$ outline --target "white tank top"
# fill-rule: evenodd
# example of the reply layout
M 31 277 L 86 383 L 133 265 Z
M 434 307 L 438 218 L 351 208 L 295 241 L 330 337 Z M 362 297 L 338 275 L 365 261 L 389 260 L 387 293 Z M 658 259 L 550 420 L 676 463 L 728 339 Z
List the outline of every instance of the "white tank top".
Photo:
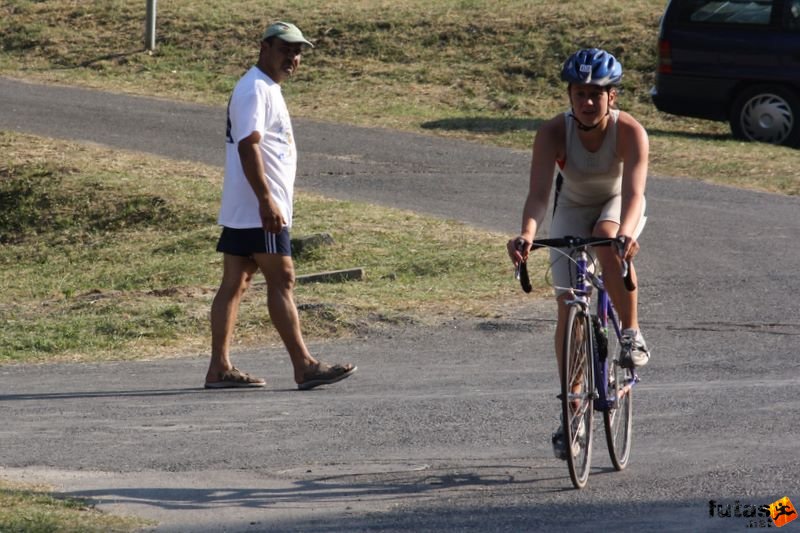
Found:
M 617 124 L 620 110 L 611 109 L 609 113 L 609 123 L 603 143 L 596 152 L 590 152 L 583 145 L 578 137 L 578 129 L 575 121 L 568 112 L 564 114 L 566 125 L 566 162 L 557 169 L 564 178 L 559 191 L 558 203 L 568 207 L 597 206 L 605 203 L 611 198 L 621 194 L 621 187 L 623 163 L 617 152 Z

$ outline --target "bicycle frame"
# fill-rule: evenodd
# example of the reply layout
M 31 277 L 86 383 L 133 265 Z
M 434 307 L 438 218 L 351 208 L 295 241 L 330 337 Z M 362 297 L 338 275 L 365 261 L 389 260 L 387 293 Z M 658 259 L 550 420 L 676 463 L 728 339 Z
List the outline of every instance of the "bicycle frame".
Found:
M 622 341 L 622 326 L 605 287 L 602 275 L 595 273 L 591 267 L 594 261 L 589 254 L 589 246 L 615 245 L 621 250 L 625 240 L 618 238 L 584 238 L 567 236 L 562 238 L 534 240 L 530 245 L 530 251 L 537 248 L 568 249 L 560 252 L 575 268 L 575 277 L 568 287 L 558 286 L 558 290 L 566 290 L 570 297 L 564 302 L 568 308 L 565 337 L 560 340 L 564 346 L 563 358 L 559 361 L 563 434 L 567 439 L 565 457 L 573 485 L 579 489 L 586 485 L 591 464 L 593 415 L 595 411 L 603 411 L 603 421 L 610 458 L 616 470 L 623 470 L 629 462 L 632 424 L 632 389 L 640 379 L 633 368 L 621 366 L 622 355 L 615 353 L 618 347 L 626 348 Z M 517 263 L 516 275 L 524 291 L 530 293 L 532 289 L 525 260 Z M 622 261 L 622 280 L 629 291 L 636 290 L 630 263 Z M 523 250 L 525 242 L 516 244 L 518 250 Z M 554 447 L 557 457 L 562 458 L 558 448 Z
M 590 317 L 590 326 L 595 327 L 591 320 L 590 301 L 593 288 L 597 290 L 597 304 L 594 316 L 598 319 L 601 332 L 608 336 L 610 325 L 613 329 L 613 333 L 620 340 L 622 336 L 621 327 L 609 296 L 604 287 L 602 275 L 593 275 L 588 269 L 589 260 L 585 245 L 575 249 L 572 254 L 576 267 L 576 278 L 573 289 L 574 298 L 566 302 L 567 305 L 579 305 Z M 593 359 L 593 374 L 592 379 L 595 390 L 594 401 L 594 410 L 599 411 L 607 411 L 616 407 L 618 397 L 610 398 L 607 388 L 608 378 L 608 355 L 607 350 L 601 348 L 596 341 L 595 336 L 591 336 L 591 340 Z M 624 385 L 621 393 L 625 392 L 636 385 L 639 381 L 638 375 L 633 371 L 633 379 Z

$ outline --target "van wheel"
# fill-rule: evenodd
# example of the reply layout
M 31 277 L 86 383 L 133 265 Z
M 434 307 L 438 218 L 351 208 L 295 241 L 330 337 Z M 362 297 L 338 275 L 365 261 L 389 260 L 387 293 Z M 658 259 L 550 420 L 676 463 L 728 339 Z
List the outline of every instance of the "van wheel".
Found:
M 745 140 L 792 146 L 800 146 L 800 99 L 793 91 L 777 86 L 754 86 L 747 89 L 736 98 L 732 107 L 730 122 L 732 132 L 734 137 Z

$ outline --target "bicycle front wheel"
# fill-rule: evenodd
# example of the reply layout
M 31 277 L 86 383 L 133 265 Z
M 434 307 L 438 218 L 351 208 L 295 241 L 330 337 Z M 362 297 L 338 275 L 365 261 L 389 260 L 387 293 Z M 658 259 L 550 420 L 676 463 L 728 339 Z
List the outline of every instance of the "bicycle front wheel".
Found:
M 621 472 L 626 466 L 630 457 L 632 434 L 632 385 L 634 381 L 632 369 L 624 368 L 619 364 L 620 354 L 619 338 L 613 333 L 609 335 L 608 352 L 608 379 L 607 390 L 610 398 L 617 398 L 613 407 L 604 411 L 604 427 L 610 458 L 615 469 Z
M 563 355 L 561 363 L 561 383 L 562 417 L 567 460 L 570 475 L 573 485 L 579 489 L 584 487 L 588 480 L 591 461 L 591 449 L 593 429 L 593 402 L 594 388 L 593 384 L 592 329 L 586 312 L 579 305 L 572 305 L 569 311 L 565 332 Z

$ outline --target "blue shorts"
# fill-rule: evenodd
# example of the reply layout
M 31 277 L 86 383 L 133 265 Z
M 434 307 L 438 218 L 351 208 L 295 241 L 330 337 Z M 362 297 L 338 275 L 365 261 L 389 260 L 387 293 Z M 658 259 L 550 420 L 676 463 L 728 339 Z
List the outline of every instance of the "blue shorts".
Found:
M 288 228 L 284 227 L 280 233 L 276 234 L 268 233 L 262 228 L 252 228 L 240 229 L 224 227 L 215 251 L 238 256 L 249 257 L 257 253 L 274 254 L 291 257 L 291 242 Z

